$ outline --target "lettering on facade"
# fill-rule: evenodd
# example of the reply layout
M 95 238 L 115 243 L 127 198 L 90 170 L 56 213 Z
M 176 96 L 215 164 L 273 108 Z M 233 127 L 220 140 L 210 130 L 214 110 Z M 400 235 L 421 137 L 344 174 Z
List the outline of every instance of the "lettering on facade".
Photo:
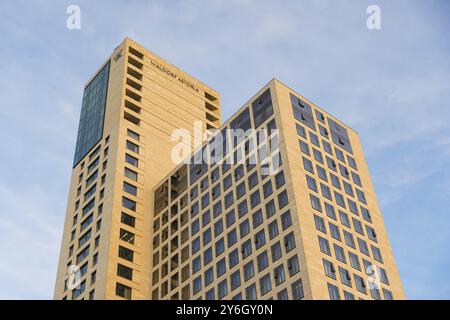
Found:
M 194 90 L 198 93 L 199 91 L 198 87 L 188 80 L 180 76 L 174 72 L 164 66 L 153 60 L 150 60 L 152 66 L 160 70 L 160 71 L 177 80 L 181 83 Z

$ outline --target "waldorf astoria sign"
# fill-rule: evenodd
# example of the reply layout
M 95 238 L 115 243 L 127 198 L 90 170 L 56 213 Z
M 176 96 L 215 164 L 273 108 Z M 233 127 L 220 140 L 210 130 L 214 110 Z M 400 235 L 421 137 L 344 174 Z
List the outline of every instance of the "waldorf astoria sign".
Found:
M 196 91 L 196 92 L 200 92 L 199 91 L 198 87 L 193 84 L 193 83 L 182 77 L 178 75 L 169 69 L 164 66 L 153 60 L 150 60 L 152 66 L 158 69 L 162 72 L 173 78 L 177 80 L 188 87 Z

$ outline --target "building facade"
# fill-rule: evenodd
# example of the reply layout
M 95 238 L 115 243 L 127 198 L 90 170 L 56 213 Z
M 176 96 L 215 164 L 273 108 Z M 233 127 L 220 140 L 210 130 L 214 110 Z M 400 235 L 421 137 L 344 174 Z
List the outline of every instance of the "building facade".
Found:
M 75 159 L 55 293 L 56 299 L 401 299 L 405 299 L 402 286 L 357 133 L 353 130 L 277 80 L 272 80 L 221 126 L 219 94 L 146 50 L 127 38 L 85 88 Z M 181 146 L 192 152 L 182 163 L 175 164 L 172 151 Z M 79 285 L 72 290 L 67 285 L 74 264 Z M 188 139 L 173 140 L 170 133 L 181 128 Z M 203 131 L 209 130 L 207 135 L 195 135 L 194 122 L 200 123 Z M 104 116 L 90 107 L 104 103 Z M 104 117 L 103 130 L 91 124 Z
M 144 299 L 149 298 L 150 268 L 149 253 L 151 234 L 152 189 L 173 168 L 170 153 L 176 143 L 171 138 L 172 131 L 178 128 L 193 130 L 195 122 L 201 121 L 205 130 L 221 126 L 220 97 L 217 92 L 151 52 L 127 37 L 116 49 L 85 87 L 69 194 L 54 297 L 56 299 L 108 299 L 123 298 Z M 72 291 L 70 283 L 74 284 L 81 274 L 81 284 Z M 80 270 L 74 273 L 70 266 L 78 266 Z M 77 275 L 75 280 L 69 280 L 72 273 Z

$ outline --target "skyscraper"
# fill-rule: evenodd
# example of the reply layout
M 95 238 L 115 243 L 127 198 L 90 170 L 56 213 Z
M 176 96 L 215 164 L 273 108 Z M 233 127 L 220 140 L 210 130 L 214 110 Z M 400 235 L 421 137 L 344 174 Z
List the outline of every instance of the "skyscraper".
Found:
M 219 94 L 159 58 L 127 38 L 85 88 L 73 173 L 55 293 L 54 298 L 197 299 L 404 299 L 404 293 L 357 133 L 276 79 L 272 80 L 221 126 Z M 173 159 L 179 149 L 190 150 L 182 162 Z M 69 288 L 74 279 L 68 280 L 71 274 L 76 276 L 77 288 Z M 208 134 L 197 135 L 198 122 Z

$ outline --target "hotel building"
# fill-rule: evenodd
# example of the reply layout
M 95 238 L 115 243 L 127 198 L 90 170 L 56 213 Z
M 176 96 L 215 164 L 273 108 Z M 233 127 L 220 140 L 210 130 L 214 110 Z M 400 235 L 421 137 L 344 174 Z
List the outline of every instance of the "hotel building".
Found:
M 355 131 L 276 79 L 272 80 L 222 125 L 220 113 L 220 97 L 217 92 L 127 38 L 116 50 L 85 87 L 54 298 L 62 299 L 405 299 L 403 290 L 358 135 Z M 174 163 L 173 151 L 181 145 L 191 153 L 182 163 Z M 180 129 L 192 139 L 172 139 L 173 132 Z M 203 131 L 210 130 L 208 135 L 196 135 L 199 122 Z M 77 286 L 72 286 L 74 274 Z

